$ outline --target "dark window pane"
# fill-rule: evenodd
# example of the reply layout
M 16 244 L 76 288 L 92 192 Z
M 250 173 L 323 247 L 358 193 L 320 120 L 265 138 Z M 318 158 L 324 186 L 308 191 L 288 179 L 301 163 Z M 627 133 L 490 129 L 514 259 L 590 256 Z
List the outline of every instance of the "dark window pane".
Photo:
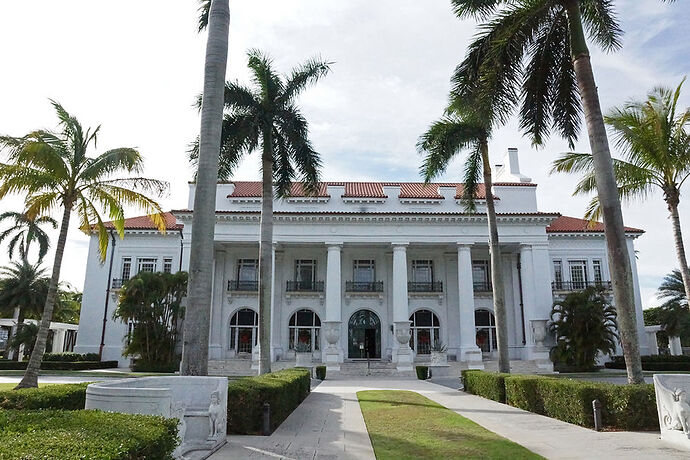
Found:
M 476 310 L 475 313 L 475 325 L 478 326 L 489 326 L 490 324 L 489 316 L 489 312 L 486 310 Z
M 421 310 L 416 313 L 416 327 L 428 327 L 432 325 L 432 313 L 428 310 Z
M 238 324 L 241 325 L 254 325 L 254 312 L 251 310 L 240 310 L 238 313 Z
M 313 313 L 307 310 L 297 311 L 297 326 L 312 326 L 313 324 Z

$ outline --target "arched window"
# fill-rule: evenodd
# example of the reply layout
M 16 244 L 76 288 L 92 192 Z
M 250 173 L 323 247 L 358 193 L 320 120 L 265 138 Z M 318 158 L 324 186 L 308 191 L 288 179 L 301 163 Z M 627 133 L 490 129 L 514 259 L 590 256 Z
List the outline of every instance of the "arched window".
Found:
M 258 336 L 258 315 L 253 309 L 245 308 L 237 311 L 232 317 L 230 323 L 230 349 L 238 353 L 251 353 L 253 346 L 257 344 Z
M 430 354 L 432 345 L 436 343 L 440 343 L 440 324 L 437 316 L 429 310 L 418 310 L 410 316 L 411 326 L 411 331 L 410 346 L 418 354 Z
M 303 309 L 294 313 L 290 319 L 289 324 L 289 349 L 293 351 L 298 343 L 304 344 L 310 351 L 319 350 L 320 334 L 320 330 L 321 324 L 319 316 L 314 312 L 307 309 Z
M 484 352 L 492 352 L 497 350 L 497 344 L 495 320 L 494 314 L 490 311 L 485 309 L 476 309 L 475 314 L 476 341 L 477 346 Z

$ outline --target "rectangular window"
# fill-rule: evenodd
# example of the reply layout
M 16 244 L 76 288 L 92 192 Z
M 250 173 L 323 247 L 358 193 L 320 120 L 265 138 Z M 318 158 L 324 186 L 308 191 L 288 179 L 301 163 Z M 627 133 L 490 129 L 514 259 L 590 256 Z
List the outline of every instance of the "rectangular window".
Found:
M 593 260 L 593 281 L 598 284 L 600 284 L 603 282 L 602 269 L 602 264 L 601 260 L 595 259 L 597 260 Z
M 488 260 L 473 260 L 472 263 L 472 269 L 474 289 L 476 291 L 491 291 L 491 283 L 490 264 Z
M 587 268 L 587 264 L 586 260 L 568 260 L 570 271 L 571 283 L 573 289 L 583 289 L 586 287 L 588 279 Z
M 433 260 L 412 260 L 412 282 L 419 283 L 433 283 L 434 278 L 433 273 Z
M 124 280 L 128 280 L 131 276 L 131 266 L 132 262 L 131 257 L 126 257 L 122 259 L 121 279 L 124 281 Z
M 353 281 L 361 283 L 373 283 L 375 280 L 375 260 L 353 260 Z
M 555 287 L 558 289 L 562 289 L 563 283 L 562 261 L 560 260 L 553 260 L 554 278 Z
M 316 281 L 316 260 L 295 260 L 295 281 L 307 284 L 312 283 Z
M 142 272 L 155 272 L 157 265 L 157 258 L 137 258 L 137 273 Z
M 163 261 L 163 272 L 168 274 L 172 273 L 172 258 L 164 258 Z
M 237 281 L 246 281 L 253 282 L 258 281 L 258 259 L 238 259 Z

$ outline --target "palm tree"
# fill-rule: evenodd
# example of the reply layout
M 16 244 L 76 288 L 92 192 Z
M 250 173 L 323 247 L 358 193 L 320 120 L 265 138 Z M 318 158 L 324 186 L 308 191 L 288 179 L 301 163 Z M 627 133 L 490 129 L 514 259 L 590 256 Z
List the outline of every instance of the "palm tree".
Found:
M 56 298 L 62 261 L 72 212 L 76 213 L 80 222 L 80 230 L 87 234 L 96 233 L 99 241 L 100 258 L 104 262 L 110 235 L 103 222 L 99 209 L 105 209 L 120 237 L 124 237 L 124 206 L 139 207 L 149 214 L 152 220 L 161 232 L 165 232 L 165 221 L 159 204 L 143 193 L 150 193 L 160 196 L 168 189 L 166 182 L 140 177 L 113 178 L 115 173 L 140 174 L 143 169 L 143 159 L 137 150 L 130 148 L 119 148 L 107 151 L 94 158 L 87 155 L 90 144 L 96 144 L 99 128 L 85 130 L 76 118 L 68 113 L 58 102 L 51 101 L 59 120 L 60 132 L 38 130 L 18 138 L 5 136 L 0 138 L 0 145 L 6 152 L 7 162 L 0 162 L 0 199 L 11 193 L 25 193 L 26 215 L 30 218 L 48 213 L 57 208 L 61 208 L 63 213 L 51 276 L 40 323 L 38 337 L 25 373 L 17 388 L 37 387 L 37 377 L 47 338 Z
M 44 305 L 49 283 L 44 270 L 38 264 L 33 265 L 24 259 L 20 262 L 13 262 L 7 267 L 3 267 L 0 272 L 0 316 L 15 315 L 18 324 L 13 328 L 12 336 L 18 333 L 26 317 L 39 317 Z
M 455 112 L 451 108 L 445 117 L 433 123 L 427 132 L 422 135 L 417 145 L 419 151 L 426 154 L 422 168 L 422 174 L 426 183 L 444 172 L 452 158 L 464 150 L 470 151 L 464 166 L 464 179 L 463 200 L 468 213 L 476 210 L 475 201 L 479 184 L 480 175 L 483 174 L 486 200 L 486 209 L 490 238 L 489 242 L 491 259 L 492 286 L 499 358 L 499 372 L 510 373 L 510 366 L 508 344 L 507 318 L 505 304 L 505 292 L 503 282 L 496 213 L 492 191 L 492 176 L 489 157 L 488 142 L 491 131 L 476 120 L 481 118 Z
M 505 118 L 520 102 L 520 124 L 536 144 L 542 144 L 553 128 L 572 145 L 579 134 L 580 116 L 584 112 L 593 159 L 598 196 L 602 206 L 620 336 L 627 369 L 629 383 L 644 383 L 640 361 L 631 266 L 614 172 L 585 34 L 607 52 L 620 48 L 621 29 L 615 16 L 612 0 L 452 0 L 455 14 L 461 18 L 471 17 L 482 21 L 479 34 L 471 45 L 465 59 L 456 69 L 453 92 L 460 96 L 471 92 L 484 106 L 493 107 L 498 115 Z
M 648 95 L 646 101 L 630 101 L 622 108 L 615 108 L 605 117 L 605 121 L 612 129 L 616 145 L 623 154 L 625 159 L 614 159 L 614 168 L 618 184 L 618 192 L 622 200 L 645 198 L 656 188 L 661 189 L 672 222 L 675 245 L 686 296 L 690 299 L 690 272 L 685 252 L 678 209 L 680 201 L 681 187 L 690 176 L 690 133 L 686 130 L 690 123 L 690 107 L 678 113 L 677 105 L 684 79 L 675 90 L 663 87 L 654 88 Z M 592 155 L 584 153 L 566 153 L 554 162 L 552 171 L 572 173 L 583 172 L 584 176 L 576 188 L 575 194 L 586 194 L 594 191 L 595 185 Z M 595 196 L 588 207 L 587 217 L 593 220 L 600 218 L 602 210 L 599 200 Z
M 49 216 L 38 216 L 32 219 L 28 218 L 25 213 L 9 211 L 0 214 L 0 222 L 8 220 L 12 222 L 10 227 L 0 233 L 0 243 L 9 237 L 8 254 L 11 260 L 14 256 L 15 247 L 17 247 L 20 258 L 27 259 L 31 243 L 35 241 L 39 246 L 38 262 L 40 263 L 47 253 L 49 246 L 49 238 L 47 234 L 40 226 L 44 224 L 51 226 L 53 230 L 57 229 L 57 221 Z
M 669 274 L 665 276 L 661 284 L 657 290 L 657 298 L 664 301 L 658 308 L 659 322 L 668 336 L 679 336 L 687 323 L 689 314 L 688 305 L 688 300 L 683 279 L 680 270 L 675 269 Z
M 296 98 L 309 84 L 313 84 L 330 71 L 330 63 L 317 59 L 311 59 L 294 69 L 289 76 L 281 76 L 274 70 L 272 60 L 258 50 L 249 50 L 248 66 L 251 72 L 254 88 L 244 86 L 237 82 L 226 82 L 225 93 L 226 111 L 223 122 L 220 154 L 219 177 L 225 180 L 229 178 L 243 155 L 261 148 L 262 182 L 262 202 L 260 232 L 259 273 L 260 374 L 270 372 L 270 302 L 272 279 L 273 209 L 274 181 L 278 198 L 289 194 L 292 181 L 298 176 L 303 182 L 306 193 L 315 193 L 318 186 L 320 161 L 318 153 L 314 150 L 308 138 L 308 124 L 295 103 Z M 191 150 L 191 160 L 196 159 L 200 151 L 198 142 Z
M 180 371 L 182 375 L 207 375 L 213 260 L 213 246 L 215 225 L 216 193 L 224 98 L 224 85 L 227 62 L 230 13 L 228 0 L 203 0 L 200 7 L 199 30 L 209 29 L 206 48 L 203 97 L 201 108 L 201 118 L 198 161 L 192 230 L 189 276 L 188 304 L 183 329 L 183 354 Z

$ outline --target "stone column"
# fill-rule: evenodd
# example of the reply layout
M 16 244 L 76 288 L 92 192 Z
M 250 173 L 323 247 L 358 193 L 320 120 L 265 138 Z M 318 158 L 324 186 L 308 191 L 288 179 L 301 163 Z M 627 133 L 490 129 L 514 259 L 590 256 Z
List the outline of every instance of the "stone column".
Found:
M 644 323 L 643 311 L 637 267 L 637 260 L 635 256 L 634 240 L 628 236 L 627 241 L 627 248 L 632 272 L 636 319 L 638 334 L 639 347 L 641 355 L 649 355 L 650 351 L 649 347 L 645 340 Z
M 326 301 L 326 321 L 324 321 L 324 336 L 328 344 L 325 353 L 325 361 L 327 366 L 327 370 L 340 371 L 339 363 L 343 362 L 343 352 L 338 343 L 341 335 L 341 301 L 342 303 L 341 257 L 342 243 L 333 243 L 327 245 L 327 265 L 325 303 Z
M 458 258 L 458 301 L 460 324 L 460 352 L 459 360 L 468 362 L 471 369 L 483 369 L 481 349 L 476 345 L 475 311 L 471 251 L 471 246 L 466 244 L 459 244 L 457 248 Z
M 393 302 L 393 313 L 395 336 L 398 342 L 398 346 L 394 351 L 393 359 L 397 364 L 398 371 L 412 371 L 413 356 L 412 351 L 409 346 L 409 342 L 411 334 L 409 316 L 409 308 L 407 286 L 407 257 L 406 252 L 407 244 L 393 244 L 393 285 L 391 289 Z
M 553 300 L 550 281 L 550 276 L 545 276 L 551 273 L 550 260 L 548 253 L 548 248 L 545 244 L 531 245 L 520 245 L 521 274 L 523 287 L 523 298 L 525 321 L 525 333 L 526 341 L 523 359 L 535 361 L 538 367 L 547 371 L 553 371 L 553 365 L 549 358 L 549 351 L 543 342 L 546 337 L 546 325 L 549 318 Z M 537 276 L 537 272 L 544 275 Z
M 214 252 L 214 266 L 212 290 L 213 295 L 212 300 L 210 320 L 209 355 L 209 360 L 218 360 L 222 358 L 222 344 L 221 340 L 222 332 L 222 312 L 226 286 L 225 265 L 225 260 L 226 254 L 225 250 L 218 250 Z

